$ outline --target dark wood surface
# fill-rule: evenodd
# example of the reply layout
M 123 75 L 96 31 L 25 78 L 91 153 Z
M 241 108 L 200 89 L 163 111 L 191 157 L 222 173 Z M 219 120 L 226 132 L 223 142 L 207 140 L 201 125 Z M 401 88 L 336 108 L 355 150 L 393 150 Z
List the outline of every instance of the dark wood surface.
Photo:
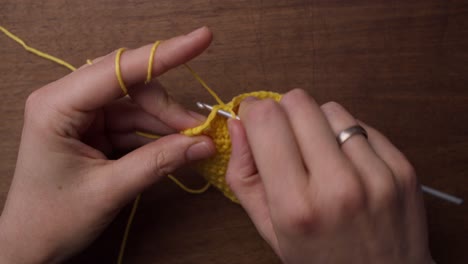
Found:
M 1 0 L 0 5 L 0 23 L 38 49 L 52 53 L 78 66 L 88 58 L 100 56 L 122 46 L 133 47 L 187 32 L 199 26 L 208 25 L 215 35 L 212 46 L 190 65 L 227 101 L 233 96 L 246 91 L 267 90 L 283 92 L 296 87 L 307 89 L 321 103 L 333 100 L 342 103 L 357 117 L 375 126 L 391 138 L 407 155 L 416 167 L 422 183 L 465 198 L 468 192 L 468 1 L 385 1 L 282 0 L 272 1 L 253 0 L 123 1 L 65 1 Z M 124 263 L 278 263 L 277 258 L 260 238 L 242 209 L 226 199 L 216 190 L 197 196 L 186 194 L 167 180 L 145 192 L 132 229 Z M 4 203 L 14 170 L 22 123 L 22 117 L 25 98 L 34 90 L 69 73 L 66 69 L 27 53 L 14 42 L 0 34 L 0 150 L 0 209 Z M 468 263 L 468 211 L 466 205 L 458 206 L 425 196 L 432 254 L 438 263 Z M 99 240 L 69 263 L 114 263 L 129 211 L 127 207 Z M 184 69 L 180 67 L 160 78 L 172 95 L 190 108 L 197 101 L 214 102 Z M 183 171 L 186 180 L 196 177 L 192 172 Z M 203 184 L 198 179 L 191 184 Z

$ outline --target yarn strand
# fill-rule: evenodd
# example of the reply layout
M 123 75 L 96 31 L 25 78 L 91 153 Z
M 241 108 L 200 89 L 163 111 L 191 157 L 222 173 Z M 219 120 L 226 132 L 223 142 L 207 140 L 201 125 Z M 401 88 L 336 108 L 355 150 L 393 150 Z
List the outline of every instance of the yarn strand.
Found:
M 161 136 L 154 134 L 149 133 L 140 131 L 135 131 L 135 134 L 139 135 L 139 136 L 151 139 L 157 139 L 161 138 Z
M 4 27 L 0 26 L 0 31 L 1 31 L 7 36 L 18 43 L 19 44 L 27 51 L 32 53 L 47 60 L 52 61 L 67 68 L 72 71 L 76 71 L 76 67 L 73 66 L 67 62 L 61 59 L 41 51 L 31 47 L 26 44 L 23 40 L 6 29 Z
M 195 194 L 201 194 L 208 190 L 211 185 L 208 181 L 205 185 L 205 186 L 199 189 L 194 189 L 190 188 L 185 185 L 175 177 L 171 175 L 168 175 L 168 179 L 169 178 L 177 185 L 183 190 L 188 193 Z
M 198 82 L 208 91 L 217 102 L 218 104 L 223 106 L 225 105 L 224 103 L 219 97 L 206 83 L 189 65 L 185 64 L 184 65 Z
M 116 76 L 118 80 L 121 90 L 123 91 L 124 95 L 128 94 L 128 90 L 123 80 L 122 74 L 121 71 L 120 62 L 122 53 L 126 50 L 125 48 L 121 48 L 116 52 L 115 59 L 115 70 Z
M 134 219 L 139 203 L 141 199 L 141 195 L 140 193 L 134 201 L 133 204 L 125 229 L 123 238 L 121 244 L 118 257 L 117 264 L 122 264 L 123 260 L 124 252 L 125 252 L 126 244 L 128 240 L 129 233 Z
M 155 53 L 157 49 L 161 42 L 161 41 L 157 40 L 153 45 L 150 52 L 150 55 L 148 63 L 147 77 L 145 83 L 146 84 L 150 82 L 152 78 L 152 71 L 154 59 Z

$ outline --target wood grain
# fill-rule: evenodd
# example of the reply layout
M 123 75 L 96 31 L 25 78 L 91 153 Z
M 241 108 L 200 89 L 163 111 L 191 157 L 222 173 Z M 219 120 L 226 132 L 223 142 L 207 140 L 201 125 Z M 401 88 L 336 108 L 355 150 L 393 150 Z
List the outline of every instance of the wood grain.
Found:
M 307 89 L 321 104 L 331 100 L 340 102 L 357 117 L 378 128 L 406 153 L 417 169 L 421 182 L 464 198 L 468 198 L 468 1 L 438 1 L 434 0 L 398 1 L 279 0 L 275 1 L 251 0 L 235 0 L 215 1 L 206 0 L 164 1 L 123 0 L 111 1 L 64 1 L 2 0 L 0 4 L 0 23 L 40 50 L 52 53 L 78 66 L 88 58 L 94 58 L 123 46 L 134 47 L 187 32 L 205 24 L 212 29 L 215 37 L 212 46 L 190 65 L 226 100 L 242 92 L 264 89 L 283 92 L 296 87 Z M 214 190 L 199 196 L 186 195 L 167 180 L 145 192 L 131 234 L 124 263 L 280 263 L 267 244 L 263 242 L 241 208 L 231 203 Z M 68 73 L 66 69 L 31 55 L 6 37 L 0 36 L 0 97 L 4 100 L 0 106 L 0 147 L 2 151 L 0 162 L 0 205 L 4 203 L 13 174 L 22 125 L 24 101 L 32 91 Z M 426 204 L 432 253 L 437 263 L 468 263 L 468 211 L 466 205 L 456 206 L 426 196 Z M 125 210 L 99 239 L 69 263 L 114 263 L 129 210 Z M 210 97 L 184 69 L 176 69 L 160 78 L 171 94 L 191 109 L 196 101 L 213 102 Z M 186 178 L 195 177 L 192 173 L 184 172 Z

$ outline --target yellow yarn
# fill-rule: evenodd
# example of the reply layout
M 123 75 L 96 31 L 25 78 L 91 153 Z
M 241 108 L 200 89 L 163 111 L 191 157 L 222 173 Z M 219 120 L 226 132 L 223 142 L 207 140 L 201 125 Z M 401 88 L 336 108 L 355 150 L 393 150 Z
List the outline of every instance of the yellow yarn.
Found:
M 76 67 L 73 66 L 65 61 L 53 56 L 46 53 L 38 50 L 29 46 L 21 39 L 4 28 L 4 27 L 0 26 L 0 31 L 1 31 L 10 38 L 20 44 L 25 50 L 45 59 L 49 60 L 66 67 L 72 71 L 76 71 Z
M 120 87 L 124 94 L 125 96 L 128 92 L 128 91 L 123 79 L 121 72 L 120 65 L 120 60 L 122 53 L 127 49 L 123 48 L 121 48 L 117 50 L 115 58 L 115 70 L 116 76 L 118 80 Z
M 199 83 L 207 90 L 220 105 L 224 105 L 223 101 L 222 101 L 216 93 L 210 88 L 208 86 L 201 78 L 191 67 L 186 64 L 183 65 L 190 71 L 190 72 Z
M 152 73 L 153 63 L 155 55 L 156 50 L 160 44 L 161 43 L 158 39 L 153 45 L 150 52 L 150 57 L 149 57 L 147 73 L 147 77 L 145 81 L 145 84 L 150 82 L 152 78 Z
M 151 139 L 158 139 L 162 136 L 152 134 L 150 133 L 140 131 L 136 131 L 135 134 L 137 134 L 137 135 Z
M 141 194 L 139 194 L 136 199 L 135 199 L 128 219 L 127 222 L 121 244 L 117 261 L 118 264 L 120 264 L 123 262 L 123 258 L 130 230 L 137 209 L 140 201 L 141 199 Z
M 176 178 L 172 175 L 170 174 L 166 176 L 169 178 L 177 185 L 183 190 L 188 193 L 195 194 L 201 194 L 205 192 L 211 185 L 208 181 L 205 185 L 205 186 L 199 189 L 193 189 L 186 186 Z

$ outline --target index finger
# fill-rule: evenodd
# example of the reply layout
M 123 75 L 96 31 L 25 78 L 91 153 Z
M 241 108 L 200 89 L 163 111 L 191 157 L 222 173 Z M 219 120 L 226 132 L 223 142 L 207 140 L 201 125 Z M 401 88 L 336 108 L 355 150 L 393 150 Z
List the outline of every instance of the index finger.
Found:
M 80 69 L 54 83 L 49 89 L 54 90 L 50 95 L 52 100 L 62 109 L 70 109 L 81 111 L 90 111 L 95 110 L 103 106 L 112 101 L 125 95 L 121 89 L 115 71 L 115 56 L 107 56 L 95 64 Z M 154 57 L 152 68 L 152 76 L 158 76 L 170 69 L 187 62 L 201 53 L 208 47 L 212 39 L 211 31 L 205 26 L 194 31 L 187 35 L 178 36 L 162 42 L 159 46 Z M 120 64 L 121 74 L 125 84 L 130 90 L 132 85 L 144 82 L 146 78 L 150 53 L 153 44 L 127 51 L 121 54 Z

